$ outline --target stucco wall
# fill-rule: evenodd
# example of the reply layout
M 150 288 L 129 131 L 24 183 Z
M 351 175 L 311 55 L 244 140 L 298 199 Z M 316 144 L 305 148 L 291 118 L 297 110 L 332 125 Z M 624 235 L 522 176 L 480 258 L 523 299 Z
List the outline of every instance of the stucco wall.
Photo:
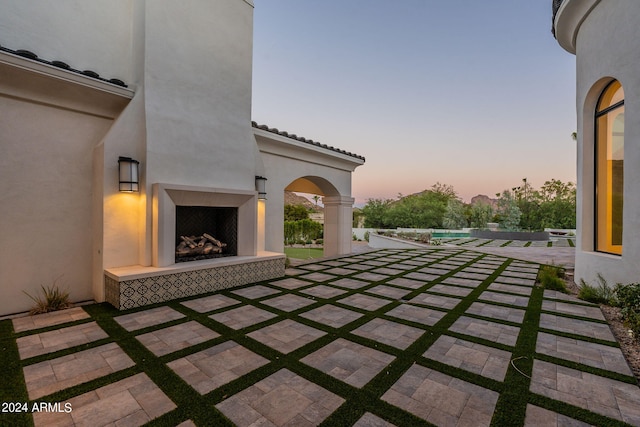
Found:
M 134 0 L 93 0 L 89 1 L 81 0 L 0 0 L 0 43 L 4 46 L 15 50 L 20 49 L 30 50 L 42 58 L 49 60 L 60 60 L 79 70 L 91 69 L 107 79 L 117 78 L 130 83 L 133 77 L 131 63 L 132 54 L 131 33 L 131 15 Z
M 93 149 L 110 125 L 111 120 L 77 112 L 0 96 L 0 142 L 2 149 L 0 160 L 0 282 L 1 289 L 0 314 L 13 313 L 29 309 L 33 303 L 21 290 L 37 295 L 40 291 L 40 285 L 51 286 L 58 277 L 60 288 L 69 290 L 73 301 L 92 299 L 91 281 L 93 233 L 92 228 L 92 169 Z
M 637 18 L 640 14 L 640 3 L 636 0 L 600 1 L 580 26 L 576 40 L 577 78 L 578 146 L 578 171 L 576 279 L 594 283 L 598 273 L 602 273 L 610 284 L 638 281 L 640 266 L 638 262 L 640 255 L 640 191 L 640 169 L 634 166 L 640 163 L 640 46 L 637 42 L 640 36 L 640 28 L 637 23 Z M 617 256 L 594 252 L 594 229 L 593 225 L 594 209 L 594 116 L 596 102 L 603 89 L 614 78 L 622 83 L 625 93 L 625 149 L 623 234 L 623 256 Z

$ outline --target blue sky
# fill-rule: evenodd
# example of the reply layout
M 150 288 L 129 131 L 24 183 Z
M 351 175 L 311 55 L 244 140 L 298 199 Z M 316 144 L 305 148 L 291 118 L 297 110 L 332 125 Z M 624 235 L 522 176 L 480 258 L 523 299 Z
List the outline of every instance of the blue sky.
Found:
M 466 202 L 477 193 L 492 196 L 499 191 L 519 185 L 525 176 L 535 188 L 552 178 L 575 182 L 575 143 L 569 136 L 575 129 L 575 57 L 561 49 L 551 34 L 551 0 L 255 0 L 254 25 L 253 120 L 365 156 L 368 161 L 353 174 L 353 195 L 360 206 L 370 198 L 393 198 L 427 189 L 436 182 L 452 185 Z

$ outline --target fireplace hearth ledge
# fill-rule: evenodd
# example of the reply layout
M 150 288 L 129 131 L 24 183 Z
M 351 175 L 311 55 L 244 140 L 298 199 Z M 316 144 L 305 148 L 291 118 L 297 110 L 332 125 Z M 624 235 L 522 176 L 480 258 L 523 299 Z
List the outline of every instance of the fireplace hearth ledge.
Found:
M 141 266 L 137 265 L 106 269 L 104 273 L 105 285 L 105 300 L 117 308 L 123 310 L 211 292 L 277 278 L 284 276 L 285 264 L 285 254 L 270 252 L 259 252 L 257 256 L 236 256 L 174 264 L 164 267 Z

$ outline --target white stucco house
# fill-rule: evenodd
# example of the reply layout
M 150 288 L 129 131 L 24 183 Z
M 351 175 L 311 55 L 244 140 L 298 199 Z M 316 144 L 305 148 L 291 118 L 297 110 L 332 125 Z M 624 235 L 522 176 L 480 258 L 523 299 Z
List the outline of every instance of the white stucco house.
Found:
M 25 311 L 32 303 L 23 291 L 33 294 L 55 282 L 69 290 L 73 301 L 105 301 L 124 309 L 277 277 L 284 275 L 283 234 L 284 190 L 311 192 L 325 197 L 325 255 L 349 254 L 351 242 L 351 173 L 364 162 L 364 157 L 251 122 L 252 78 L 253 6 L 252 0 L 85 0 L 0 0 L 0 291 L 0 315 Z M 227 245 L 212 257 L 196 256 L 183 263 L 175 251 L 184 236 L 207 233 Z
M 638 22 L 640 16 L 640 1 L 634 0 L 553 0 L 553 31 L 560 46 L 576 56 L 577 90 L 577 207 L 576 278 L 594 284 L 599 273 L 611 284 L 640 282 L 640 168 L 636 167 L 640 162 L 640 29 Z

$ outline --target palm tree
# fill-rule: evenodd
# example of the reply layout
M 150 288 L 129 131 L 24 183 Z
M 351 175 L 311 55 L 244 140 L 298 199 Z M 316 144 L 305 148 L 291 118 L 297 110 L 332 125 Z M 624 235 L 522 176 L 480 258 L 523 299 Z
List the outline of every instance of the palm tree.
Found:
M 312 198 L 315 202 L 316 207 L 317 209 L 319 198 L 320 200 L 320 196 L 316 195 L 315 194 Z
M 571 134 L 571 138 L 575 141 L 577 141 L 577 132 L 572 132 Z

